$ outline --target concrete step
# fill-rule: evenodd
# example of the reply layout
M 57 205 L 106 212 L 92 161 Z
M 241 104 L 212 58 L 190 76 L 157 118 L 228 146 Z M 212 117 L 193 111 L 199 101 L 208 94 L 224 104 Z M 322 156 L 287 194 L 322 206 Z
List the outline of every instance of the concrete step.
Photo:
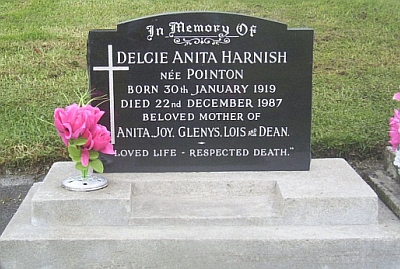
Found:
M 400 268 L 400 222 L 380 201 L 378 223 L 366 225 L 341 225 L 301 226 L 297 225 L 237 226 L 182 225 L 122 226 L 36 226 L 31 224 L 31 213 L 32 199 L 42 183 L 36 183 L 28 194 L 18 211 L 0 238 L 0 268 L 7 269 L 42 268 L 61 269 L 72 268 L 76 269 L 91 268 L 95 269 L 106 268 L 187 268 L 208 269 L 212 268 L 229 269 L 265 268 L 277 269 L 298 268 L 311 269 L 324 268 L 347 269 Z
M 176 197 L 156 196 L 135 196 L 132 201 L 132 215 L 130 221 L 130 225 L 231 225 L 277 225 L 282 223 L 282 217 L 280 207 L 277 203 L 277 199 L 271 195 L 237 196 L 181 196 Z
M 378 208 L 378 197 L 352 168 L 344 160 L 338 159 L 321 160 L 312 160 L 311 171 L 250 172 L 184 173 L 160 173 L 110 174 L 106 175 L 110 182 L 108 187 L 98 191 L 86 193 L 68 191 L 60 187 L 62 180 L 76 172 L 73 167 L 73 163 L 56 163 L 49 172 L 42 185 L 32 198 L 32 224 L 37 225 L 154 225 L 173 225 L 177 224 L 196 225 L 251 225 L 331 225 L 373 224 L 377 222 Z
M 55 163 L 43 182 L 34 185 L 0 238 L 0 269 L 39 268 L 238 268 L 338 268 L 400 268 L 400 221 L 378 199 L 375 193 L 344 160 L 338 159 L 311 160 L 311 171 L 191 173 L 148 173 L 106 174 L 110 185 L 102 190 L 86 193 L 69 191 L 61 187 L 62 180 L 76 173 L 73 163 Z

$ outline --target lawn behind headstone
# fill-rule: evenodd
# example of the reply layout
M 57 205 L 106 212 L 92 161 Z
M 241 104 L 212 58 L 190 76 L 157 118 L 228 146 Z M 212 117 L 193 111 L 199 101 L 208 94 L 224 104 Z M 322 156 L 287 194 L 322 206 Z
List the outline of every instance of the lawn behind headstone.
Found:
M 56 160 L 67 159 L 67 153 L 52 124 L 53 111 L 57 107 L 63 107 L 78 100 L 78 95 L 88 90 L 86 59 L 86 45 L 89 29 L 114 29 L 118 22 L 160 13 L 186 11 L 220 11 L 244 14 L 279 21 L 291 28 L 308 27 L 315 30 L 314 57 L 312 147 L 313 157 L 333 157 L 364 158 L 379 157 L 388 139 L 388 120 L 397 104 L 391 100 L 394 92 L 399 91 L 400 79 L 400 28 L 397 21 L 400 16 L 400 4 L 399 0 L 313 1 L 288 1 L 280 0 L 271 2 L 261 1 L 165 1 L 154 2 L 146 1 L 66 1 L 35 0 L 19 1 L 6 0 L 0 3 L 0 131 L 0 162 L 1 172 L 47 165 Z

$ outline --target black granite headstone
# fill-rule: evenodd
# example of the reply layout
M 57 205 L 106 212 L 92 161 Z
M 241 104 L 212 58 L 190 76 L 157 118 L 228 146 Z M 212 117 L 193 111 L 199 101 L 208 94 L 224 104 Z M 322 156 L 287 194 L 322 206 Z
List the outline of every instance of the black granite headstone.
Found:
M 236 14 L 207 12 L 191 12 L 158 15 L 120 23 L 116 30 L 93 30 L 89 32 L 88 49 L 88 61 L 92 96 L 106 95 L 108 101 L 99 106 L 106 114 L 101 123 L 109 127 L 116 152 L 116 156 L 105 156 L 105 172 L 161 172 L 184 171 L 249 171 L 272 170 L 309 170 L 310 158 L 313 34 L 312 29 L 288 29 L 285 24 L 258 18 Z

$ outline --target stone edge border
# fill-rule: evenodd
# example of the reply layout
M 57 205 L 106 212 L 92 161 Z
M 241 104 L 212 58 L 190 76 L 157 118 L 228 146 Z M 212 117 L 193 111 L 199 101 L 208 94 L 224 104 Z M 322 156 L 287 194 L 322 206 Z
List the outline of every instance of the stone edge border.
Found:
M 396 168 L 393 163 L 395 156 L 394 152 L 391 149 L 391 147 L 386 147 L 383 160 L 384 164 L 384 170 L 376 170 L 372 171 L 370 170 L 362 171 L 360 174 L 363 178 L 377 194 L 378 196 L 395 215 L 400 219 L 400 181 L 398 172 Z

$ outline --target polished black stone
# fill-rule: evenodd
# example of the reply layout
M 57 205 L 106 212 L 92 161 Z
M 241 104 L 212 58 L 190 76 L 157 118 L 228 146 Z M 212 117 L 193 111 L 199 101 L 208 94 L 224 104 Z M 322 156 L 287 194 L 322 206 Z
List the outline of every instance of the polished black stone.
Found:
M 191 12 L 158 15 L 120 23 L 116 30 L 93 30 L 89 32 L 88 47 L 88 64 L 92 97 L 105 95 L 109 101 L 99 105 L 106 113 L 101 122 L 111 130 L 115 139 L 116 156 L 104 155 L 105 172 L 160 172 L 183 171 L 249 171 L 272 170 L 309 170 L 310 153 L 312 88 L 313 34 L 312 29 L 288 29 L 285 24 L 258 18 L 236 14 L 208 12 Z

